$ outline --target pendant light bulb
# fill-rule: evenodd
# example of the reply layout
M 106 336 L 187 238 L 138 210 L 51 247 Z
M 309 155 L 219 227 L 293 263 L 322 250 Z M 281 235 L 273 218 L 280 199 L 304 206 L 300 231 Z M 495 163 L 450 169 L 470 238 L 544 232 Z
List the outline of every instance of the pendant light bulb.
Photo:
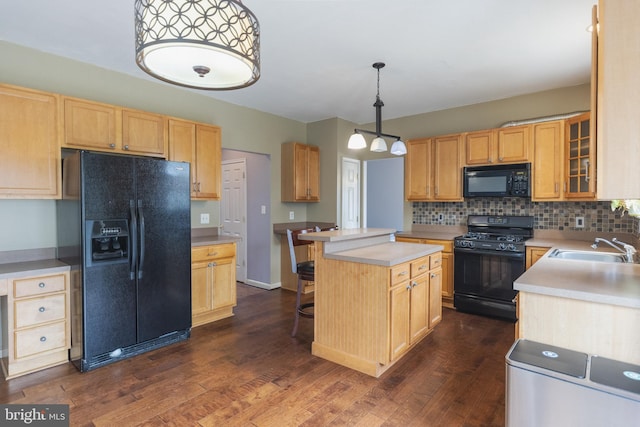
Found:
M 406 146 L 404 142 L 402 140 L 398 139 L 392 145 L 390 152 L 395 155 L 405 155 L 407 152 Z
M 348 148 L 351 149 L 361 149 L 366 148 L 366 141 L 363 136 L 362 134 L 356 132 L 350 136 L 348 143 Z
M 370 150 L 374 152 L 383 152 L 387 151 L 387 147 L 386 142 L 382 137 L 378 136 L 372 142 Z

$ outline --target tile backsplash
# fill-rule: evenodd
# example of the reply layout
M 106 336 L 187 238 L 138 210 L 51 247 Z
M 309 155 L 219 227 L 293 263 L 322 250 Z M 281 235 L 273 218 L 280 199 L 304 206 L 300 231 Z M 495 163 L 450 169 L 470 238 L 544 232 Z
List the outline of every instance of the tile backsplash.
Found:
M 610 209 L 610 202 L 533 202 L 527 199 L 515 198 L 479 198 L 466 200 L 462 202 L 413 202 L 413 224 L 428 224 L 439 225 L 466 226 L 467 215 L 529 215 L 534 216 L 535 229 L 548 230 L 630 233 L 639 236 L 639 226 L 640 220 Z M 584 217 L 584 228 L 575 228 L 576 217 Z M 443 220 L 439 221 L 439 214 L 443 215 Z

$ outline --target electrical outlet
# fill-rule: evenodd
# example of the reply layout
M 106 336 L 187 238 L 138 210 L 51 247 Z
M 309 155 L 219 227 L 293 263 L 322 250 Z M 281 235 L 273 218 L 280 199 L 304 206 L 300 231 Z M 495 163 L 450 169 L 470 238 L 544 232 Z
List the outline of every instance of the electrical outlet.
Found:
M 266 207 L 265 205 L 261 205 L 261 213 L 262 215 L 266 214 Z
M 295 216 L 294 211 L 290 211 L 289 214 L 289 220 L 294 220 Z
M 575 218 L 575 228 L 584 228 L 584 217 L 580 216 L 579 216 Z
M 210 220 L 210 217 L 208 213 L 201 213 L 200 218 L 200 223 L 203 224 L 209 224 Z
M 438 220 L 439 222 L 443 222 L 444 218 L 444 215 L 441 213 L 439 213 L 438 216 Z

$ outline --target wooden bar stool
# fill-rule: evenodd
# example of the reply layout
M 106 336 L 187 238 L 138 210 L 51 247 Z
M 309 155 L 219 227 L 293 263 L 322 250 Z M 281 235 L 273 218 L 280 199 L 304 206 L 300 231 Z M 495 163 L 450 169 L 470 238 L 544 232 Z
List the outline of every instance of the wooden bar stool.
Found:
M 293 330 L 290 336 L 295 337 L 297 333 L 299 317 L 314 318 L 313 310 L 314 302 L 301 304 L 301 298 L 303 286 L 303 281 L 314 281 L 314 261 L 312 260 L 296 263 L 295 247 L 299 246 L 312 244 L 312 241 L 300 240 L 298 238 L 299 234 L 315 231 L 314 229 L 298 230 L 291 230 L 287 229 L 287 235 L 291 260 L 292 272 L 296 274 L 298 279 L 297 282 L 296 305 L 295 317 Z

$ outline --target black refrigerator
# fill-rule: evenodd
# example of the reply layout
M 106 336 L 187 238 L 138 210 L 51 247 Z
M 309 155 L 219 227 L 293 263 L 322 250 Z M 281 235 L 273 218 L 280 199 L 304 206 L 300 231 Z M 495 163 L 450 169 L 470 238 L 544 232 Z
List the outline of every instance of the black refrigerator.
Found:
M 57 202 L 58 258 L 71 265 L 71 341 L 70 360 L 83 372 L 135 355 L 189 338 L 191 326 L 191 241 L 190 218 L 190 172 L 188 163 L 166 161 L 160 159 L 65 150 L 63 154 L 63 198 Z

